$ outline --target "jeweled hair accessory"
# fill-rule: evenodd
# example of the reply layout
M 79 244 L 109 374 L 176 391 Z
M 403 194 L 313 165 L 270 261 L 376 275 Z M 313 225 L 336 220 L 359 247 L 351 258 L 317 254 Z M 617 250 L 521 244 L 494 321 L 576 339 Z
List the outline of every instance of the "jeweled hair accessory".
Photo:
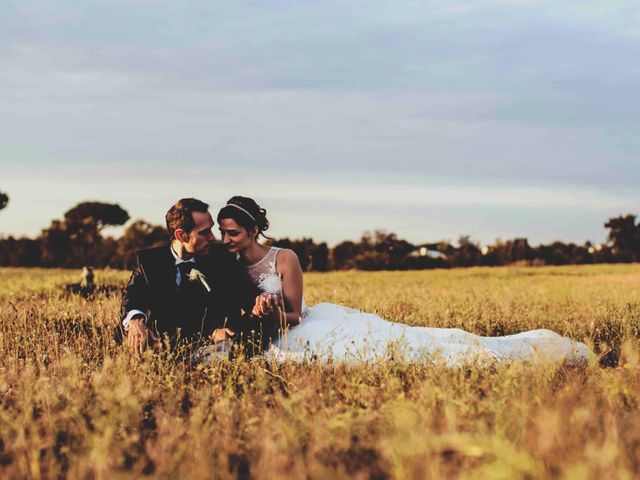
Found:
M 243 208 L 238 205 L 231 203 L 229 203 L 225 206 L 231 206 L 236 208 L 242 211 L 246 214 L 255 222 L 256 222 L 256 220 L 253 215 Z

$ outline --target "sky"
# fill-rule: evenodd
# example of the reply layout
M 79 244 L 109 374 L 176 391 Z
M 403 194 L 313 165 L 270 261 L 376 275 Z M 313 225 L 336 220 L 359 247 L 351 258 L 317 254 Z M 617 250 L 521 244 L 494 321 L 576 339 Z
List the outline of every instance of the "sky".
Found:
M 0 235 L 36 235 L 80 201 L 94 200 L 120 204 L 134 218 L 162 224 L 165 212 L 177 198 L 193 196 L 209 202 L 214 213 L 233 195 L 252 196 L 267 210 L 273 236 L 308 237 L 331 243 L 359 238 L 363 231 L 383 228 L 415 243 L 470 236 L 485 245 L 499 238 L 527 237 L 532 244 L 551 241 L 600 242 L 606 239 L 605 221 L 612 216 L 640 212 L 640 94 L 640 4 L 636 1 L 595 0 L 353 1 L 310 0 L 218 1 L 89 0 L 63 1 L 4 0 L 0 5 L 0 190 L 10 194 L 10 205 L 0 212 Z

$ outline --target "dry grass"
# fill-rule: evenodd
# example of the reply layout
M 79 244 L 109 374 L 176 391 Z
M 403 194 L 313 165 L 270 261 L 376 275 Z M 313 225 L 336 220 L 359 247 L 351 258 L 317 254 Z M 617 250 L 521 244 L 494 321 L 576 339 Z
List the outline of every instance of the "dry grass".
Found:
M 92 301 L 64 296 L 62 285 L 77 280 L 77 272 L 0 268 L 0 478 L 135 478 L 146 475 L 161 478 L 528 478 L 637 478 L 640 471 L 640 341 L 640 270 L 637 265 L 529 269 L 476 269 L 445 271 L 368 273 L 350 272 L 307 275 L 306 300 L 311 304 L 326 300 L 378 313 L 386 318 L 415 325 L 459 327 L 484 335 L 507 334 L 543 326 L 593 346 L 613 368 L 521 365 L 516 363 L 484 368 L 446 369 L 438 365 L 388 363 L 358 366 L 270 365 L 261 360 L 219 363 L 190 369 L 168 357 L 148 355 L 140 362 L 112 343 L 111 327 L 118 314 L 119 298 L 102 298 Z M 98 282 L 125 283 L 128 274 L 121 272 L 98 272 Z

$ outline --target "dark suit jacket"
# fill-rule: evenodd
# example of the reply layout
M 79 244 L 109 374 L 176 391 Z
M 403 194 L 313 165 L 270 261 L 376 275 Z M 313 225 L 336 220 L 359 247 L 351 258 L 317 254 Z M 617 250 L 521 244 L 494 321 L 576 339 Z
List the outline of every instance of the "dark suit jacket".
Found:
M 196 268 L 202 272 L 211 288 L 211 292 L 207 292 L 204 286 L 198 282 L 190 287 L 191 294 L 187 296 L 179 294 L 176 282 L 176 272 L 175 259 L 168 245 L 137 252 L 137 266 L 133 271 L 129 282 L 123 293 L 121 314 L 123 319 L 129 310 L 138 309 L 148 314 L 147 326 L 162 336 L 166 334 L 174 341 L 177 337 L 195 340 L 202 336 L 209 336 L 215 328 L 226 326 L 236 332 L 236 339 L 247 338 L 251 331 L 265 333 L 265 338 L 271 335 L 272 326 L 265 327 L 266 322 L 249 316 L 256 297 L 260 292 L 250 281 L 235 258 L 220 245 L 214 245 L 208 255 L 196 257 Z

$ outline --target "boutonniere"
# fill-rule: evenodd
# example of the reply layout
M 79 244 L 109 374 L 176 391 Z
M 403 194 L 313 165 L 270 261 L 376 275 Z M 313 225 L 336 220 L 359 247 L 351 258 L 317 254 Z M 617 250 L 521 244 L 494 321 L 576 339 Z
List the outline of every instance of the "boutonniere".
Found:
M 197 269 L 193 268 L 188 275 L 189 281 L 193 282 L 200 281 L 202 284 L 206 289 L 208 293 L 211 292 L 211 289 L 208 283 L 207 284 L 206 276 L 201 272 Z

